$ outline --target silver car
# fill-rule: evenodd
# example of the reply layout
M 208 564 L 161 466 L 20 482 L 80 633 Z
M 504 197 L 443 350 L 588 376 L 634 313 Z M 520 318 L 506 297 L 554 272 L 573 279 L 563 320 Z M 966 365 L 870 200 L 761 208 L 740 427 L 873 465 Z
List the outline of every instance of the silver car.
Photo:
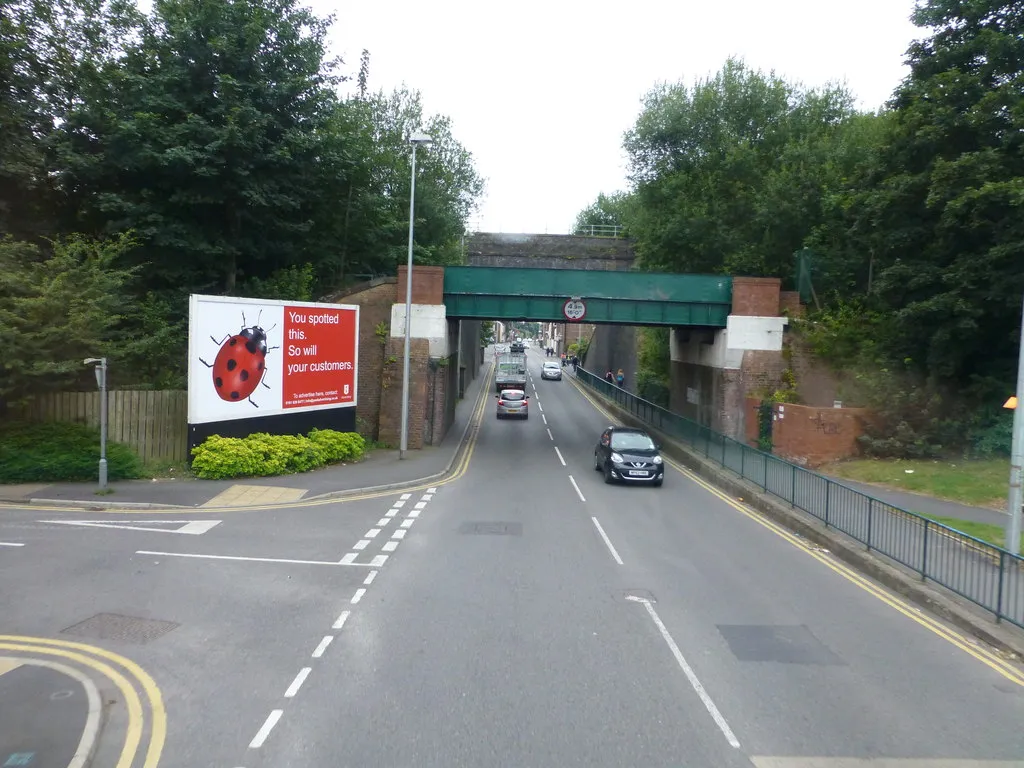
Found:
M 523 390 L 504 390 L 497 396 L 497 418 L 514 417 L 527 419 L 529 406 L 528 397 Z
M 560 363 L 556 362 L 544 362 L 542 367 L 541 378 L 543 379 L 556 380 L 560 381 L 562 378 L 562 369 Z

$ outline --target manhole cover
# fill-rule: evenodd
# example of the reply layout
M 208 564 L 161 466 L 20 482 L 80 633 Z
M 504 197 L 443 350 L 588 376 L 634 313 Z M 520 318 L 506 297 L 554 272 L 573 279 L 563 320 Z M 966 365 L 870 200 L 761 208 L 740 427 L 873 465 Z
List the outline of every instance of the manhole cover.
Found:
M 61 634 L 66 634 L 104 640 L 111 640 L 141 644 L 147 643 L 158 638 L 179 626 L 173 622 L 102 613 L 63 630 Z
M 459 528 L 459 534 L 476 535 L 495 535 L 522 536 L 522 524 L 515 522 L 469 522 L 462 524 Z

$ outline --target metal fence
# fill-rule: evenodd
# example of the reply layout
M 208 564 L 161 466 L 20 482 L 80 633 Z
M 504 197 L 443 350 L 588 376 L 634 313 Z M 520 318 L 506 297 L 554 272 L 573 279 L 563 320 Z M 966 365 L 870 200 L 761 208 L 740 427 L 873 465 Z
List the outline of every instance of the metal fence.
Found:
M 611 401 L 631 415 L 766 491 L 865 545 L 869 551 L 875 551 L 918 573 L 923 579 L 927 579 L 994 613 L 997 620 L 1006 620 L 1024 629 L 1024 558 L 918 514 L 887 503 L 780 458 L 751 447 L 643 399 L 579 367 L 576 380 Z

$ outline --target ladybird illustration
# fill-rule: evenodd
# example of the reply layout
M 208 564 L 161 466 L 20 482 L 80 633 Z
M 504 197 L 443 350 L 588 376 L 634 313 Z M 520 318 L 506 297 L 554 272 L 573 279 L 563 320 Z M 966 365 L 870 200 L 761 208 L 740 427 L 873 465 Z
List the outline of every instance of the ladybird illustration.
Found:
M 241 331 L 236 334 L 228 334 L 219 341 L 211 335 L 211 340 L 220 347 L 212 365 L 199 357 L 199 361 L 212 370 L 214 388 L 221 399 L 230 402 L 246 400 L 255 407 L 259 406 L 250 398 L 259 385 L 271 389 L 263 380 L 266 373 L 266 357 L 270 350 L 279 348 L 267 346 L 267 332 L 259 324 L 259 316 L 255 325 L 247 326 L 243 312 Z

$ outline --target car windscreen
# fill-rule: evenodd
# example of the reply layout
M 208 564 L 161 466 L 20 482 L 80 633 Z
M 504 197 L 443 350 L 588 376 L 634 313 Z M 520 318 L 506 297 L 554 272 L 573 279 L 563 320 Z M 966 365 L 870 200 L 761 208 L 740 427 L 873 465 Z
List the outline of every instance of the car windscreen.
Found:
M 544 366 L 545 369 L 556 369 L 556 370 L 560 367 L 559 364 L 555 363 L 545 363 Z
M 650 437 L 642 433 L 613 433 L 611 444 L 611 449 L 617 451 L 644 450 L 654 450 L 655 446 Z
M 524 399 L 524 393 L 520 392 L 503 392 L 501 396 L 503 400 L 510 401 L 519 401 Z

